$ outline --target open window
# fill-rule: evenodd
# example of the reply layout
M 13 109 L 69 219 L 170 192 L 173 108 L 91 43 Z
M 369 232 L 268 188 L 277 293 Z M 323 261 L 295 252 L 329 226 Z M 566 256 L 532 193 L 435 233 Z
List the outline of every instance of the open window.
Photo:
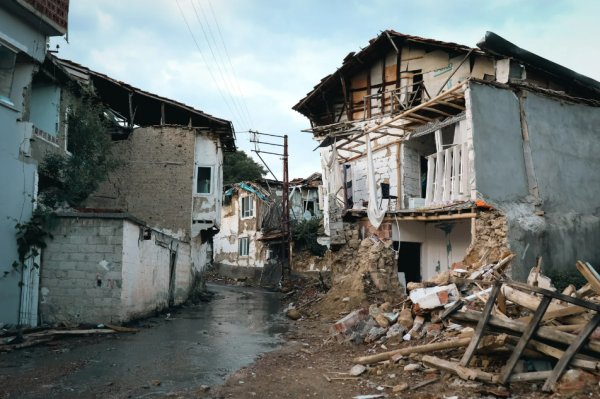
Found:
M 17 52 L 0 42 L 0 100 L 12 105 L 10 98 L 13 81 Z
M 254 201 L 252 196 L 241 197 L 241 214 L 242 218 L 250 218 L 254 216 Z
M 212 184 L 212 167 L 199 166 L 197 169 L 197 177 L 196 194 L 211 194 Z
M 239 256 L 248 256 L 249 254 L 249 238 L 247 237 L 243 238 L 240 238 L 239 241 Z
M 306 211 L 310 212 L 311 216 L 314 216 L 315 214 L 315 201 L 311 200 L 303 200 L 303 205 L 304 213 L 306 213 Z

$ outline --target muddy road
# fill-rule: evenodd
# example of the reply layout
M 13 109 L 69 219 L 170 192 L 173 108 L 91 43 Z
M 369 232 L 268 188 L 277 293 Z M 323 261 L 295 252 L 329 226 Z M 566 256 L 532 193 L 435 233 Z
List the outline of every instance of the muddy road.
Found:
M 171 314 L 168 322 L 164 316 L 143 320 L 140 324 L 142 328 L 139 333 L 120 333 L 92 342 L 80 341 L 82 346 L 60 349 L 65 346 L 31 348 L 0 355 L 0 398 L 129 398 L 152 398 L 156 397 L 201 396 L 200 386 L 221 384 L 228 375 L 253 362 L 258 355 L 278 348 L 281 342 L 281 335 L 289 327 L 282 313 L 281 295 L 254 288 L 209 285 L 209 289 L 217 294 L 213 302 L 181 310 L 179 314 Z

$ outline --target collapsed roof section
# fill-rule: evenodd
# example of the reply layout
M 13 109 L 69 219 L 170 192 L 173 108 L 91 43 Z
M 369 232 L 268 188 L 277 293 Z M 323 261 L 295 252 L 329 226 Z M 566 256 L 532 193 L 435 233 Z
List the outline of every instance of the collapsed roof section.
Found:
M 310 119 L 313 128 L 307 130 L 318 136 L 332 137 L 332 133 L 347 134 L 347 130 L 354 125 L 348 121 L 368 120 L 377 114 L 372 114 L 373 103 L 377 101 L 384 114 L 390 109 L 390 114 L 404 111 L 434 98 L 444 90 L 437 91 L 439 84 L 427 86 L 426 74 L 444 75 L 449 69 L 458 76 L 463 75 L 470 78 L 505 83 L 519 82 L 532 84 L 541 88 L 562 92 L 570 96 L 582 99 L 600 100 L 600 83 L 594 80 L 518 47 L 492 32 L 488 32 L 478 44 L 478 49 L 451 42 L 446 42 L 398 33 L 392 30 L 386 30 L 370 41 L 368 46 L 357 53 L 351 52 L 344 58 L 342 66 L 332 74 L 325 77 L 292 108 Z M 446 104 L 438 104 L 438 114 L 455 115 L 447 107 L 461 102 L 446 98 Z M 446 69 L 431 64 L 443 59 L 433 56 L 442 52 L 446 53 Z M 424 113 L 425 118 L 439 119 L 439 115 Z M 503 60 L 504 69 L 499 71 L 498 60 Z M 432 121 L 417 117 L 421 124 Z M 411 63 L 419 63 L 419 67 L 410 67 Z M 373 68 L 379 68 L 377 74 L 373 74 Z M 433 68 L 420 68 L 425 64 Z M 454 86 L 446 84 L 446 90 Z M 469 71 L 464 74 L 460 67 Z M 383 60 L 383 69 L 378 65 Z M 407 104 L 402 104 L 402 95 Z M 373 82 L 375 76 L 379 82 Z M 371 68 L 371 72 L 363 73 Z
M 186 126 L 196 128 L 207 128 L 219 136 L 223 151 L 232 152 L 236 150 L 235 141 L 235 133 L 232 123 L 227 120 L 215 117 L 180 102 L 145 91 L 100 73 L 74 62 L 49 55 L 48 58 L 54 68 L 64 71 L 73 79 L 81 84 L 92 86 L 105 105 L 110 108 L 116 119 L 120 121 L 123 127 L 130 130 L 136 127 L 168 125 Z

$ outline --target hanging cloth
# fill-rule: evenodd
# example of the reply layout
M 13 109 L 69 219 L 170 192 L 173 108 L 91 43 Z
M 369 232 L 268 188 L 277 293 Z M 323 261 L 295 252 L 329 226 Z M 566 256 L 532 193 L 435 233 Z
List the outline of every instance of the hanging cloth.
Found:
M 373 158 L 370 141 L 369 134 L 366 135 L 367 159 L 367 189 L 369 194 L 369 198 L 367 214 L 370 222 L 377 230 L 385 217 L 385 210 L 380 210 L 377 201 L 377 188 L 374 173 Z
M 339 195 L 341 190 L 343 194 L 343 187 L 344 181 L 341 169 L 337 159 L 338 158 L 336 145 L 334 143 L 331 155 L 328 160 L 326 156 L 322 151 L 323 162 L 324 161 L 326 169 L 326 177 L 328 181 L 328 194 L 333 193 L 337 195 L 343 202 L 343 195 Z

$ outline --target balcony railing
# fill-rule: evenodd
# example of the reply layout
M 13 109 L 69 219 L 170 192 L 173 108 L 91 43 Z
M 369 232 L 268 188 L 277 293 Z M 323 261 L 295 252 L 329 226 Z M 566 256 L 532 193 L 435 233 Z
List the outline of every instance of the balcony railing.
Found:
M 468 150 L 467 143 L 452 146 L 439 152 L 426 157 L 428 161 L 426 195 L 425 206 L 428 206 L 452 202 L 463 198 L 469 196 Z

